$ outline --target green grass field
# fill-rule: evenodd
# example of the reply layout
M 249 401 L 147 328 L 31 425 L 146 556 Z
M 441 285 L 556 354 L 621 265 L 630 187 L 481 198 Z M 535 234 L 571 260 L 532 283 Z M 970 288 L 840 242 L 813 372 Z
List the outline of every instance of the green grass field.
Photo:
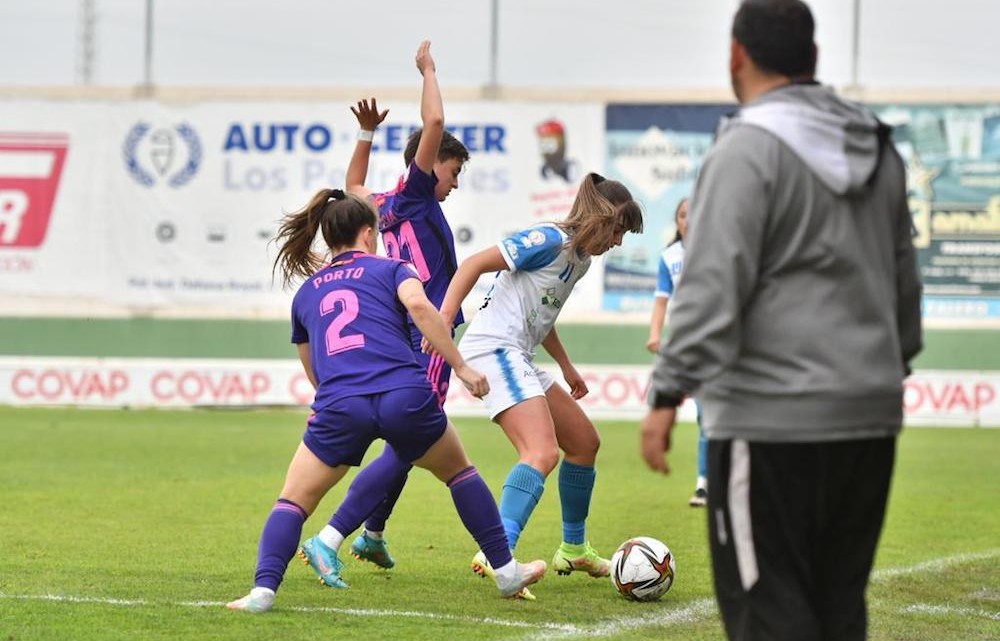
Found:
M 695 428 L 681 425 L 676 435 L 672 477 L 660 478 L 645 470 L 638 457 L 635 423 L 601 423 L 603 443 L 588 533 L 594 545 L 608 556 L 624 538 L 646 534 L 667 541 L 678 559 L 677 584 L 661 601 L 646 605 L 619 599 L 608 580 L 550 575 L 534 589 L 538 602 L 500 600 L 493 586 L 467 570 L 476 546 L 461 526 L 445 488 L 426 472 L 415 471 L 391 522 L 389 536 L 399 565 L 391 573 L 345 558 L 349 591 L 322 589 L 311 572 L 294 559 L 273 612 L 256 616 L 227 611 L 221 603 L 244 594 L 251 585 L 259 530 L 273 502 L 302 429 L 302 412 L 41 410 L 0 408 L 0 599 L 0 640 L 99 639 L 554 639 L 573 638 L 714 640 L 724 638 L 712 597 L 704 512 L 685 505 L 694 479 Z M 1000 483 L 996 462 L 1000 447 L 1000 430 L 910 429 L 902 437 L 889 514 L 869 595 L 872 640 L 998 639 L 1000 633 Z M 496 493 L 514 459 L 513 450 L 499 431 L 482 420 L 461 420 L 459 427 L 471 457 Z M 518 547 L 519 557 L 549 559 L 560 538 L 558 494 L 553 479 Z M 307 537 L 319 529 L 343 496 L 349 478 L 326 499 L 304 530 Z

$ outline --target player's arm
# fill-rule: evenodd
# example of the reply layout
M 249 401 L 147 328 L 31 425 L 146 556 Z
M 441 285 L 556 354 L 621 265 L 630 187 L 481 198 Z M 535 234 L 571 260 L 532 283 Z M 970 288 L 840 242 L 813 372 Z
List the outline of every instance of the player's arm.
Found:
M 372 96 L 370 106 L 368 100 L 359 101 L 356 108 L 351 106 L 352 112 L 358 120 L 359 128 L 358 138 L 346 172 L 346 186 L 348 191 L 363 198 L 368 197 L 373 191 L 365 186 L 373 137 L 374 132 L 387 116 L 388 110 L 378 113 L 376 99 Z
M 565 380 L 569 386 L 572 398 L 579 399 L 586 395 L 589 390 L 584 380 L 570 360 L 567 352 L 559 337 L 555 327 L 553 327 L 540 344 L 559 366 Z
M 462 303 L 471 291 L 482 274 L 510 269 L 498 246 L 492 246 L 465 259 L 459 266 L 450 283 L 441 306 L 440 314 L 446 324 L 452 325 Z
M 316 390 L 318 387 L 318 382 L 311 364 L 311 355 L 309 343 L 297 343 L 297 351 L 307 377 Z
M 423 78 L 423 82 L 421 98 L 421 117 L 423 128 L 417 150 L 413 161 L 421 171 L 427 174 L 431 174 L 436 161 L 444 129 L 444 116 L 443 103 L 436 75 L 436 66 L 430 52 L 430 42 L 425 40 L 421 44 L 416 55 L 416 65 Z
M 669 298 L 673 290 L 673 282 L 666 262 L 661 258 L 658 262 L 657 284 L 650 323 L 649 334 L 646 345 L 647 350 L 653 353 L 658 353 L 663 326 L 665 319 Z
M 485 396 L 489 391 L 489 386 L 485 376 L 468 366 L 452 340 L 450 328 L 443 320 L 435 307 L 426 296 L 422 285 L 417 278 L 407 278 L 397 286 L 397 295 L 425 339 L 433 348 L 452 368 L 455 373 L 475 397 Z

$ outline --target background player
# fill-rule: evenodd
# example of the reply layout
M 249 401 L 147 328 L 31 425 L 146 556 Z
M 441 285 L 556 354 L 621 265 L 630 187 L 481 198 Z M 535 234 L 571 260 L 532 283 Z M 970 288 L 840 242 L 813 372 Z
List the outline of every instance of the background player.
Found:
M 684 262 L 685 248 L 684 244 L 688 233 L 687 213 L 689 206 L 689 199 L 685 198 L 680 201 L 675 211 L 676 234 L 670 244 L 661 252 L 658 268 L 657 283 L 648 339 L 646 346 L 650 352 L 658 353 L 662 328 L 667 315 L 669 301 L 680 282 Z M 701 404 L 695 400 L 699 433 L 697 461 L 698 461 L 696 488 L 689 501 L 691 507 L 704 507 L 707 502 L 707 452 L 708 442 L 702 427 Z

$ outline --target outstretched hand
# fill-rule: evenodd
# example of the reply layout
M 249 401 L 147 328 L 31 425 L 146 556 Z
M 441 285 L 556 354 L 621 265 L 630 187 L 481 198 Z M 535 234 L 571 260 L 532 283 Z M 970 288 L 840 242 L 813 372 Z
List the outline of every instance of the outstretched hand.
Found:
M 362 100 L 357 103 L 357 108 L 352 106 L 350 109 L 357 119 L 361 129 L 367 131 L 373 131 L 384 121 L 388 114 L 389 110 L 387 109 L 380 113 L 378 111 L 376 98 L 372 96 L 370 105 L 367 99 Z
M 434 72 L 436 69 L 435 63 L 430 53 L 430 40 L 423 40 L 418 49 L 415 60 L 417 68 L 420 72 L 423 76 L 427 70 Z

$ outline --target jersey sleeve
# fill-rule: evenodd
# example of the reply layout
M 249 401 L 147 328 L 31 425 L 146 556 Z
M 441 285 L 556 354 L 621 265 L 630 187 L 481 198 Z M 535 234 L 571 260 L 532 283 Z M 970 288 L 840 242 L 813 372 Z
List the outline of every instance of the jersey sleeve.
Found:
M 398 261 L 393 272 L 393 280 L 394 292 L 405 281 L 412 278 L 420 280 L 419 272 L 415 266 L 408 262 L 402 261 Z
M 299 313 L 299 309 L 301 305 L 301 300 L 299 296 L 296 296 L 293 301 L 291 312 L 291 343 L 296 344 L 309 343 L 309 337 L 308 332 L 302 321 Z
M 399 194 L 406 198 L 421 199 L 435 198 L 434 191 L 437 179 L 433 172 L 429 174 L 423 172 L 415 163 L 411 163 L 402 178 L 402 184 L 399 190 Z
M 658 269 L 656 289 L 654 295 L 656 298 L 668 298 L 673 295 L 674 289 L 674 285 L 669 268 L 662 256 L 658 262 Z
M 534 271 L 540 269 L 553 262 L 559 255 L 563 248 L 564 240 L 559 230 L 553 227 L 533 227 L 516 233 L 503 239 L 498 246 L 505 261 L 511 271 Z

